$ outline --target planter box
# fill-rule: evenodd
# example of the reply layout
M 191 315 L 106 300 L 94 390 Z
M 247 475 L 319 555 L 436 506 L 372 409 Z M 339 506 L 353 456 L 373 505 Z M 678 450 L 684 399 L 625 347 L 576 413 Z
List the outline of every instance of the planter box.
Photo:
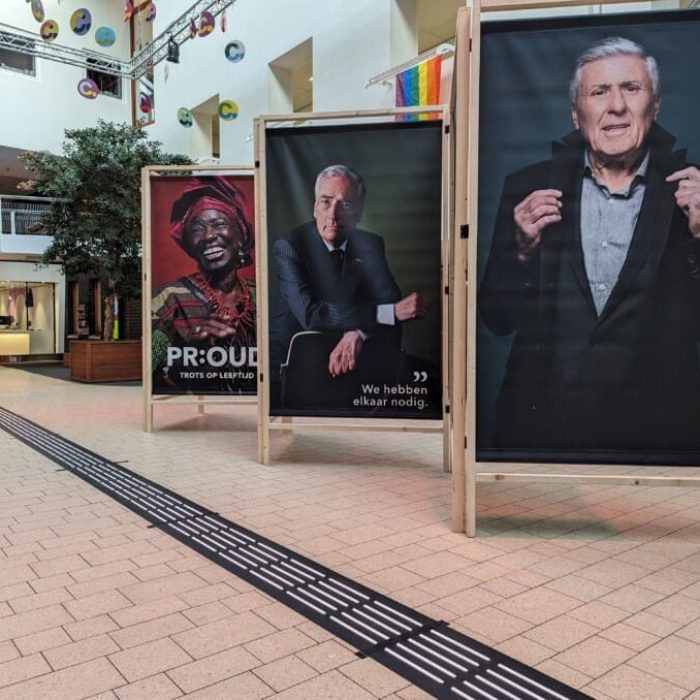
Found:
M 138 340 L 104 341 L 97 340 L 72 340 L 70 344 L 70 378 L 77 381 L 88 382 L 99 382 L 140 380 L 142 376 L 141 353 L 142 341 Z

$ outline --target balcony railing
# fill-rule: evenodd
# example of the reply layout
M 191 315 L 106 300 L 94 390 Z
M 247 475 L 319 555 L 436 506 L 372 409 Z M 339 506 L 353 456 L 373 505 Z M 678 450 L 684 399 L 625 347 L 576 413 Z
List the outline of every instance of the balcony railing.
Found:
M 51 206 L 51 200 L 47 198 L 7 195 L 0 195 L 0 252 L 7 253 L 42 254 L 51 242 L 51 233 L 44 231 L 40 228 L 41 218 L 47 213 Z

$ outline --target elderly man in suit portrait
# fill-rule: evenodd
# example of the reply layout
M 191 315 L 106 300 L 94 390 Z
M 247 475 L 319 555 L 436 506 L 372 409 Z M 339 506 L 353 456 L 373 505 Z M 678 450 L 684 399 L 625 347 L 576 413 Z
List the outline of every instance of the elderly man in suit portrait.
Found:
M 686 162 L 685 151 L 674 151 L 675 138 L 656 123 L 661 104 L 659 68 L 643 46 L 621 37 L 611 37 L 594 43 L 577 58 L 568 96 L 575 130 L 553 146 L 552 158 L 506 177 L 490 253 L 479 294 L 479 309 L 485 325 L 497 335 L 514 334 L 512 349 L 498 400 L 494 448 L 561 448 L 617 450 L 700 449 L 700 372 L 697 353 L 700 324 L 700 170 Z
M 401 323 L 423 317 L 427 309 L 425 298 L 416 292 L 402 296 L 387 263 L 383 239 L 379 236 L 357 227 L 362 218 L 366 194 L 365 182 L 358 173 L 345 165 L 331 165 L 320 172 L 316 178 L 313 220 L 298 226 L 274 244 L 273 253 L 278 273 L 276 303 L 273 309 L 270 333 L 270 354 L 273 379 L 279 377 L 279 368 L 285 360 L 292 337 L 302 331 L 319 331 L 335 335 L 334 344 L 324 361 L 329 376 L 336 377 L 353 372 L 366 345 L 379 339 L 392 342 L 398 351 Z

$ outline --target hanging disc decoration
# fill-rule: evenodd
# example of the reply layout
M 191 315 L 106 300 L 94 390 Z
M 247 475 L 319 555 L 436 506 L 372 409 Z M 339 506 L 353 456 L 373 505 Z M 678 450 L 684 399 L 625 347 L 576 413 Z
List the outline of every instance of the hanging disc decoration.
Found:
M 43 22 L 45 18 L 45 13 L 42 1 L 40 0 L 31 0 L 31 9 L 34 19 L 38 22 Z
M 89 99 L 96 99 L 100 92 L 99 88 L 96 82 L 89 78 L 85 78 L 80 80 L 77 87 L 79 94 L 83 97 Z
M 215 26 L 215 19 L 213 15 L 209 12 L 205 11 L 206 12 L 202 12 L 200 19 L 199 32 L 198 31 L 199 37 L 204 37 L 208 35 L 214 30 Z
M 145 93 L 139 93 L 139 108 L 141 112 L 146 114 L 152 111 L 152 107 L 153 109 L 151 98 Z
M 125 0 L 125 4 L 124 8 L 123 19 L 124 22 L 128 22 L 134 14 L 134 6 L 132 0 Z
M 244 43 L 238 39 L 227 44 L 224 50 L 225 55 L 227 60 L 233 63 L 241 62 L 245 56 L 246 50 Z
M 70 18 L 70 27 L 75 34 L 79 36 L 85 35 L 90 29 L 92 24 L 92 20 L 90 12 L 84 8 L 74 11 Z
M 183 126 L 188 128 L 193 125 L 193 118 L 191 113 L 189 109 L 183 107 L 178 110 L 177 115 L 178 122 Z
M 58 36 L 59 32 L 59 28 L 58 23 L 54 20 L 47 20 L 40 26 L 40 35 L 44 41 L 51 42 L 55 40 Z
M 239 109 L 237 104 L 232 100 L 223 100 L 218 107 L 218 114 L 221 119 L 227 121 L 234 121 L 239 115 Z
M 116 40 L 116 32 L 110 27 L 104 26 L 99 28 L 98 28 L 95 34 L 95 40 L 98 45 L 104 47 L 109 47 L 113 45 Z
M 189 35 L 190 39 L 194 39 L 197 35 L 198 29 L 197 30 L 197 25 L 195 20 L 193 16 L 191 19 L 190 17 L 189 31 Z
M 154 2 L 151 2 L 147 11 L 146 18 L 146 22 L 152 22 L 155 20 L 157 12 L 156 6 Z

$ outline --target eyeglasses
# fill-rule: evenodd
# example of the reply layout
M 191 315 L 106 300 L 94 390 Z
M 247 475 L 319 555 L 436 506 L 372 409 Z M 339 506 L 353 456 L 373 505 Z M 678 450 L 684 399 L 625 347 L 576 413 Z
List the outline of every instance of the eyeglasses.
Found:
M 323 211 L 330 211 L 334 205 L 337 205 L 337 212 L 344 214 L 348 214 L 354 212 L 358 207 L 358 203 L 344 200 L 338 200 L 328 197 L 320 196 L 317 201 L 317 206 Z

